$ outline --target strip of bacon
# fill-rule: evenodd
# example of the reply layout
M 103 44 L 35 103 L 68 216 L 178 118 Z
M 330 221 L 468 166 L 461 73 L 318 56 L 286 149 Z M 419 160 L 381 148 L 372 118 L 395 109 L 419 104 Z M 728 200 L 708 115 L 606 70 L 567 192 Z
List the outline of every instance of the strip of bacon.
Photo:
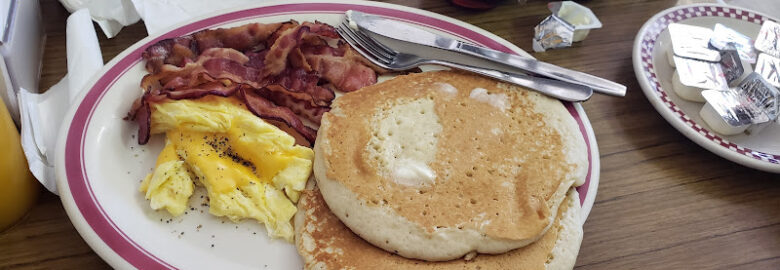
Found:
M 147 91 L 142 98 L 141 97 L 135 105 L 134 103 L 134 114 L 127 116 L 131 120 L 135 120 L 139 128 L 137 136 L 138 143 L 142 145 L 147 143 L 150 137 L 151 127 L 151 111 L 150 106 L 147 101 L 147 96 L 151 95 L 151 93 Z
M 288 24 L 292 24 L 292 22 L 276 23 L 266 24 L 256 23 L 230 28 L 226 28 L 203 30 L 189 35 L 163 40 L 147 48 L 142 55 L 147 62 L 146 69 L 151 73 L 156 73 L 160 71 L 163 65 L 167 64 L 181 67 L 190 62 L 202 52 L 212 48 L 230 48 L 241 52 L 250 51 L 259 51 L 265 49 L 268 45 L 264 42 L 283 25 Z
M 248 109 L 261 118 L 268 119 L 277 124 L 284 123 L 312 143 L 316 135 L 316 131 L 304 125 L 296 115 L 309 119 L 318 124 L 335 97 L 334 88 L 344 91 L 353 91 L 376 82 L 376 72 L 384 72 L 369 63 L 342 41 L 333 27 L 319 22 L 308 22 L 300 23 L 292 21 L 275 24 L 250 24 L 237 27 L 201 31 L 185 36 L 161 41 L 147 48 L 143 55 L 147 61 L 146 68 L 151 73 L 142 79 L 141 87 L 147 92 L 135 102 L 128 118 L 139 123 L 139 143 L 144 144 L 149 138 L 151 104 L 168 99 L 196 99 L 207 95 L 236 96 L 244 100 Z M 338 47 L 330 47 L 335 43 Z
M 171 99 L 177 100 L 184 99 L 195 99 L 209 95 L 215 95 L 219 96 L 226 97 L 234 95 L 236 91 L 239 87 L 239 85 L 228 82 L 229 85 L 226 85 L 222 82 L 218 82 L 214 81 L 216 82 L 211 82 L 200 85 L 195 88 L 181 89 L 174 91 L 168 91 L 164 92 L 167 97 Z
M 268 79 L 268 83 L 266 84 L 266 88 L 273 88 L 272 91 L 283 91 L 289 95 L 299 100 L 307 102 L 312 106 L 329 106 L 331 102 L 335 97 L 335 93 L 330 89 L 319 86 L 320 77 L 314 72 L 308 72 L 304 69 L 296 69 L 288 68 L 278 75 Z
M 229 80 L 233 82 L 247 84 L 257 89 L 270 87 L 275 91 L 280 91 L 292 96 L 299 101 L 308 103 L 312 106 L 329 106 L 336 94 L 330 89 L 318 86 L 321 77 L 315 72 L 308 72 L 304 69 L 297 69 L 287 68 L 277 75 L 263 78 L 258 77 L 260 70 L 244 64 L 260 60 L 261 53 L 250 58 L 231 49 L 219 48 L 211 48 L 198 57 L 197 62 L 187 64 L 183 67 L 168 65 L 163 66 L 163 71 L 156 74 L 149 74 L 142 79 L 141 87 L 145 89 L 159 89 L 170 90 L 182 88 L 190 88 L 205 83 L 218 80 Z M 234 56 L 237 52 L 241 57 Z
M 302 39 L 303 34 L 310 31 L 309 26 L 298 26 L 298 27 L 288 30 L 278 38 L 269 49 L 266 55 L 264 62 L 263 77 L 279 75 L 287 66 L 288 56 L 292 51 L 298 47 L 299 43 Z
M 163 65 L 158 72 L 149 74 L 142 78 L 141 85 L 142 89 L 155 89 L 162 88 L 167 89 L 187 86 L 191 87 L 209 81 L 220 79 L 227 79 L 232 81 L 250 84 L 256 88 L 262 88 L 263 86 L 260 78 L 258 76 L 261 70 L 244 65 L 253 60 L 242 53 L 230 48 L 212 48 L 205 51 L 201 55 L 197 57 L 195 62 L 188 63 L 181 67 L 173 65 Z
M 198 55 L 197 47 L 193 47 L 196 45 L 192 36 L 184 36 L 171 39 L 163 40 L 147 48 L 142 55 L 146 62 L 146 69 L 151 73 L 159 72 L 163 65 L 168 64 L 168 65 L 183 66 L 190 59 Z
M 193 34 L 194 37 L 198 44 L 199 50 L 204 51 L 210 48 L 231 48 L 242 52 L 251 51 L 259 51 L 265 49 L 267 45 L 266 40 L 284 24 L 294 24 L 291 22 L 273 23 L 269 24 L 255 23 L 229 28 L 222 28 L 210 30 L 203 30 Z
M 265 88 L 257 92 L 258 93 L 265 98 L 280 106 L 286 107 L 292 110 L 295 114 L 303 117 L 318 125 L 321 121 L 322 115 L 330 110 L 330 106 L 314 106 L 306 102 L 302 102 L 289 95 L 271 90 L 273 87 Z
M 308 40 L 319 40 L 323 37 L 332 38 L 334 39 L 339 37 L 338 34 L 332 26 L 326 24 L 318 23 L 305 22 L 293 28 L 287 29 L 277 37 L 269 48 L 267 55 L 264 62 L 265 67 L 263 71 L 263 76 L 272 76 L 280 74 L 287 67 L 288 57 L 290 55 L 296 56 L 296 49 L 305 45 Z
M 264 98 L 252 89 L 247 87 L 243 87 L 239 89 L 239 94 L 250 111 L 257 116 L 265 119 L 269 119 L 283 122 L 295 130 L 313 145 L 316 138 L 316 131 L 304 125 L 302 121 L 297 117 L 293 111 L 286 107 L 278 106 L 272 102 Z
M 342 43 L 336 48 L 325 45 L 306 47 L 302 48 L 302 52 L 312 69 L 320 73 L 324 79 L 330 82 L 338 89 L 347 92 L 354 91 L 365 86 L 371 85 L 376 83 L 377 77 L 375 71 L 361 62 L 360 58 L 363 58 L 357 54 L 347 45 Z

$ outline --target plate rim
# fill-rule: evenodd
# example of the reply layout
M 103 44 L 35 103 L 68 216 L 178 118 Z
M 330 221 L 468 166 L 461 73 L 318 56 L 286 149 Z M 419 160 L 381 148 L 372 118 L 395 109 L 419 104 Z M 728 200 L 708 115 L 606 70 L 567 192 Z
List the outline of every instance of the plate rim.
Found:
M 746 148 L 725 139 L 716 133 L 695 122 L 677 107 L 674 102 L 666 98 L 666 90 L 661 87 L 655 74 L 652 59 L 658 36 L 665 30 L 669 23 L 683 21 L 691 18 L 708 17 L 734 19 L 759 24 L 766 20 L 779 21 L 773 17 L 760 12 L 729 5 L 701 3 L 671 7 L 657 13 L 645 22 L 636 35 L 633 47 L 632 60 L 636 78 L 644 94 L 659 114 L 676 129 L 690 140 L 709 151 L 723 158 L 748 167 L 772 173 L 780 173 L 780 153 L 773 154 Z M 652 47 L 647 49 L 646 42 L 652 42 Z M 648 34 L 653 39 L 647 39 Z M 674 16 L 671 20 L 668 16 Z M 761 20 L 757 22 L 752 20 Z
M 81 108 L 87 96 L 91 94 L 99 95 L 93 107 L 87 109 L 91 115 L 107 90 L 99 91 L 97 84 L 104 79 L 106 73 L 124 61 L 130 61 L 129 66 L 133 66 L 137 60 L 128 59 L 134 52 L 147 45 L 162 39 L 180 35 L 172 32 L 211 19 L 217 20 L 205 28 L 215 27 L 235 21 L 247 20 L 253 17 L 260 17 L 282 15 L 275 12 L 261 12 L 248 16 L 244 16 L 239 19 L 218 21 L 217 17 L 240 12 L 250 12 L 255 9 L 279 7 L 304 4 L 342 6 L 346 5 L 367 8 L 379 8 L 388 11 L 421 17 L 425 17 L 466 30 L 487 39 L 505 51 L 529 55 L 517 46 L 496 35 L 468 23 L 450 17 L 419 9 L 393 4 L 373 2 L 358 2 L 343 0 L 332 1 L 316 0 L 300 0 L 294 1 L 256 3 L 217 11 L 190 19 L 167 28 L 154 35 L 150 35 L 128 47 L 106 64 L 100 71 L 95 74 L 81 91 L 66 115 L 64 125 L 59 129 L 55 168 L 61 200 L 66 212 L 79 233 L 96 253 L 114 268 L 133 268 L 137 266 L 128 262 L 120 253 L 125 250 L 116 251 L 103 240 L 88 222 L 74 198 L 69 184 L 66 152 L 69 148 L 66 144 L 71 133 L 74 118 Z M 564 103 L 569 112 L 579 119 L 578 124 L 588 146 L 590 166 L 586 184 L 581 187 L 586 192 L 580 196 L 582 206 L 582 222 L 584 223 L 594 203 L 600 176 L 600 158 L 593 128 L 581 104 Z M 176 268 L 151 254 L 147 254 L 163 267 Z M 319 10 L 294 10 L 286 13 L 315 13 Z M 108 217 L 102 217 L 111 223 L 115 230 L 122 232 Z M 89 118 L 85 123 L 84 132 L 89 128 Z M 114 82 L 109 82 L 104 89 L 109 89 Z M 78 162 L 83 162 L 82 156 L 77 156 Z M 131 244 L 137 245 L 130 239 Z M 81 140 L 85 135 L 81 133 Z M 93 202 L 99 206 L 99 202 Z M 136 247 L 144 251 L 142 247 Z

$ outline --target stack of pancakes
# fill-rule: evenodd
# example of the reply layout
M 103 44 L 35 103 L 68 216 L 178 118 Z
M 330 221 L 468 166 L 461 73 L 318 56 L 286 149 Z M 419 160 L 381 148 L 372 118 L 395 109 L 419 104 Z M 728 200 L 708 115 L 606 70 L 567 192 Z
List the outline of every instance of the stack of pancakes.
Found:
M 439 71 L 404 75 L 339 97 L 323 117 L 315 147 L 314 174 L 316 178 L 302 195 L 295 221 L 297 247 L 308 269 L 568 269 L 574 265 L 582 237 L 579 197 L 573 187 L 583 184 L 588 168 L 586 146 L 576 122 L 560 102 L 537 93 L 474 75 L 451 71 Z

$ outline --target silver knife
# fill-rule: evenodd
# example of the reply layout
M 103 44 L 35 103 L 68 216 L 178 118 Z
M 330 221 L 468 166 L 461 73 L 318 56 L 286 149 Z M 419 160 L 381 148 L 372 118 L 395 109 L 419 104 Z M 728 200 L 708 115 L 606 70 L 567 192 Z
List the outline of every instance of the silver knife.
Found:
M 351 10 L 346 13 L 353 27 L 357 27 L 373 37 L 386 43 L 388 38 L 427 46 L 460 54 L 464 54 L 490 61 L 495 63 L 488 66 L 480 66 L 506 72 L 519 73 L 517 72 L 531 73 L 563 81 L 585 85 L 591 87 L 594 91 L 615 96 L 625 96 L 626 86 L 588 74 L 564 68 L 530 58 L 506 53 L 470 44 L 438 35 L 406 24 L 401 22 L 387 19 L 374 15 Z M 451 56 L 446 60 L 462 64 L 475 65 L 474 59 L 459 61 L 457 57 Z M 447 55 L 443 51 L 437 55 Z

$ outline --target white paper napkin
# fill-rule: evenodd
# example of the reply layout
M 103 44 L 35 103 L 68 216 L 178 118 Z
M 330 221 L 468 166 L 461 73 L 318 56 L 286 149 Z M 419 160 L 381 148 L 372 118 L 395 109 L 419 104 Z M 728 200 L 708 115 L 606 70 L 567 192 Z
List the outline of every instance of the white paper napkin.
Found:
M 131 0 L 135 7 L 135 11 L 144 21 L 147 31 L 150 35 L 154 35 L 167 27 L 194 17 L 224 9 L 259 2 L 255 0 L 221 0 L 217 1 L 199 0 Z
M 88 9 L 93 20 L 100 26 L 104 33 L 108 38 L 112 38 L 124 27 L 135 23 L 139 21 L 140 17 L 135 11 L 133 4 L 130 0 L 60 0 L 63 6 L 71 13 L 80 9 Z
M 102 55 L 89 11 L 85 9 L 81 9 L 70 15 L 67 20 L 66 35 L 68 74 L 60 81 L 42 94 L 32 92 L 27 89 L 21 89 L 18 95 L 21 118 L 21 143 L 31 171 L 36 178 L 50 191 L 57 194 L 56 185 L 56 177 L 54 171 L 54 154 L 55 144 L 60 126 L 67 111 L 74 99 L 88 81 L 103 65 Z

